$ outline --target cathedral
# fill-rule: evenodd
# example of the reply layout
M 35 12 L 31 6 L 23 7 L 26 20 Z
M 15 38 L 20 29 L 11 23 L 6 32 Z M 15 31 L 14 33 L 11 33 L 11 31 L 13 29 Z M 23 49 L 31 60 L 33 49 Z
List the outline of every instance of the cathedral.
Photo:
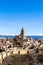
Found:
M 29 40 L 25 37 L 24 30 L 22 27 L 20 34 L 15 36 L 14 40 L 15 42 L 15 43 L 19 44 L 23 44 L 25 42 Z

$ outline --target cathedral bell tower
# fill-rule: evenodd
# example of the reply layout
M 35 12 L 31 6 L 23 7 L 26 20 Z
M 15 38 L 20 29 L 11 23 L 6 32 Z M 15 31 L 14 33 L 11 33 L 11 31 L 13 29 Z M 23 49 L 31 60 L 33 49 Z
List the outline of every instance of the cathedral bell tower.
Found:
M 24 37 L 24 29 L 22 27 L 21 32 L 21 43 L 23 43 Z

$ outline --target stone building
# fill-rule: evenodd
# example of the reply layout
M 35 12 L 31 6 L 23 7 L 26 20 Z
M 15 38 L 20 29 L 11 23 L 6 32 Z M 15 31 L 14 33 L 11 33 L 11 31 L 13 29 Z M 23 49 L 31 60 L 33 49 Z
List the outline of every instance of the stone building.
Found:
M 22 27 L 21 32 L 18 36 L 17 34 L 14 39 L 13 39 L 15 44 L 23 45 L 23 43 L 28 41 L 29 40 L 25 37 L 24 30 Z
M 39 51 L 39 55 L 43 55 L 43 48 L 40 48 Z
M 13 45 L 12 39 L 6 38 L 3 43 L 6 49 L 7 46 L 7 48 L 11 47 L 12 49 Z

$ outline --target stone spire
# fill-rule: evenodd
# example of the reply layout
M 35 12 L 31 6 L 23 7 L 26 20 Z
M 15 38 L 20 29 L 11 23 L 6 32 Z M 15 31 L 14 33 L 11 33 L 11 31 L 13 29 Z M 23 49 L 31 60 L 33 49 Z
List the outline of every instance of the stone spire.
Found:
M 22 27 L 21 32 L 21 42 L 23 42 L 24 38 L 24 29 Z
M 22 26 L 21 33 L 22 34 L 24 34 L 24 30 Z

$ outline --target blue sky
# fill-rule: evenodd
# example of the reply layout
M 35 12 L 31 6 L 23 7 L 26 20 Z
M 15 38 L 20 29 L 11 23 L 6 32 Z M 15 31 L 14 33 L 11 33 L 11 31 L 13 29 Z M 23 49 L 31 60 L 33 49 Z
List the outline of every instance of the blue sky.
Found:
M 27 35 L 38 35 L 36 34 L 41 35 L 43 35 L 43 0 L 0 0 L 0 34 L 3 35 L 14 35 L 19 34 L 22 27 L 24 27 L 25 33 Z

